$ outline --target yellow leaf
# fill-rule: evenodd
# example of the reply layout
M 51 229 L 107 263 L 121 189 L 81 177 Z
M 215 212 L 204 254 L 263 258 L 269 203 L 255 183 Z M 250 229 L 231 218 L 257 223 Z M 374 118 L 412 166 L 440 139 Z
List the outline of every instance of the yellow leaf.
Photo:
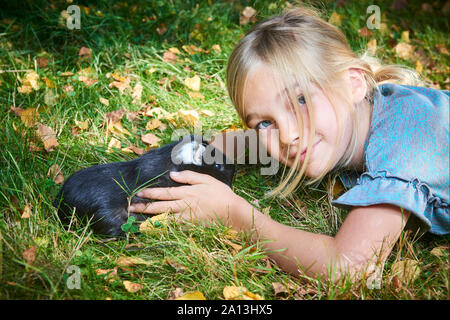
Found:
M 29 204 L 26 204 L 24 208 L 23 212 L 21 216 L 22 219 L 27 219 L 31 217 L 31 208 Z
M 409 36 L 409 32 L 407 29 L 405 32 L 404 30 L 401 34 L 401 40 L 406 43 L 409 43 L 410 41 Z
M 193 291 L 195 292 L 189 292 L 175 299 L 176 300 L 206 300 L 206 299 L 202 292 L 198 291 Z
M 101 97 L 99 99 L 100 103 L 104 104 L 105 105 L 109 106 L 109 100 L 105 98 Z
M 328 21 L 330 23 L 336 26 L 341 26 L 342 22 L 341 16 L 338 14 L 339 13 L 333 12 L 330 17 Z
M 139 230 L 142 232 L 151 232 L 155 230 L 160 230 L 161 228 L 160 227 L 156 228 L 154 224 L 157 222 L 163 225 L 164 227 L 167 223 L 167 220 L 169 216 L 170 212 L 171 211 L 168 211 L 161 214 L 156 215 L 149 219 L 147 219 L 139 225 Z
M 199 76 L 197 75 L 195 75 L 191 78 L 186 78 L 184 81 L 185 85 L 190 89 L 194 91 L 199 91 L 200 89 L 201 81 Z
M 130 281 L 125 280 L 124 282 L 123 280 L 123 284 L 126 290 L 131 293 L 134 293 L 142 289 L 143 287 L 143 285 L 141 284 L 134 283 Z
M 257 294 L 252 293 L 248 291 L 245 287 L 230 286 L 226 286 L 223 290 L 223 295 L 226 300 L 263 300 L 263 297 Z
M 179 109 L 178 114 L 182 120 L 189 124 L 193 126 L 198 126 L 199 124 L 199 115 L 197 111 L 195 110 L 180 110 Z
M 422 73 L 423 69 L 423 65 L 420 60 L 417 60 L 416 63 L 415 69 L 418 73 Z
M 179 49 L 175 47 L 171 47 L 170 49 L 169 47 L 169 51 L 175 54 L 181 54 L 180 50 Z
M 212 46 L 211 49 L 216 52 L 219 53 L 222 51 L 220 45 L 216 44 Z
M 39 118 L 39 114 L 36 108 L 30 108 L 24 109 L 20 108 L 10 107 L 10 108 L 15 114 L 20 116 L 21 120 L 27 128 L 28 127 L 33 127 L 38 119 Z
M 197 91 L 193 92 L 191 91 L 189 91 L 187 92 L 190 97 L 196 99 L 200 99 L 204 101 L 205 101 L 204 95 L 201 93 Z
M 39 90 L 40 86 L 38 82 L 39 78 L 39 76 L 36 72 L 32 71 L 30 71 L 25 74 L 25 79 L 21 80 L 22 84 L 22 86 L 18 88 L 19 93 L 27 94 L 32 92 L 34 90 Z
M 370 54 L 373 55 L 377 54 L 376 53 L 377 47 L 377 42 L 375 38 L 374 38 L 370 40 L 367 44 L 368 49 Z
M 148 131 L 150 131 L 156 129 L 160 127 L 162 123 L 159 119 L 153 119 L 149 121 L 148 121 L 145 129 Z
M 395 51 L 398 56 L 402 59 L 406 60 L 410 59 L 414 49 L 414 47 L 408 43 L 400 42 L 395 47 Z

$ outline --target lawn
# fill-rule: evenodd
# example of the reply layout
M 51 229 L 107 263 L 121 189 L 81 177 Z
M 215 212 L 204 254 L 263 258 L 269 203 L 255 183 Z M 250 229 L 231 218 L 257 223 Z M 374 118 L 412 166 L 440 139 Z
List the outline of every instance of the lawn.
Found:
M 237 233 L 221 224 L 202 226 L 191 224 L 178 225 L 172 222 L 158 224 L 150 231 L 139 234 L 129 232 L 126 239 L 112 240 L 94 235 L 86 225 L 74 223 L 68 232 L 60 223 L 52 203 L 63 181 L 76 171 L 95 164 L 129 160 L 148 149 L 171 142 L 172 134 L 181 128 L 189 132 L 223 132 L 241 129 L 242 125 L 228 98 L 225 86 L 225 70 L 228 56 L 236 43 L 255 23 L 294 4 L 284 1 L 193 1 L 189 0 L 121 1 L 29 1 L 5 3 L 0 13 L 0 103 L 1 111 L 0 203 L 0 299 L 168 299 L 188 293 L 211 300 L 224 299 L 224 287 L 246 287 L 246 298 L 283 299 L 449 299 L 449 236 L 441 237 L 426 235 L 417 240 L 406 233 L 388 258 L 380 285 L 372 288 L 365 281 L 333 283 L 320 279 L 304 277 L 299 279 L 285 273 L 268 258 L 260 243 L 250 243 L 248 235 Z M 372 1 L 337 1 L 323 1 L 318 5 L 325 18 L 340 26 L 355 51 L 370 50 L 384 62 L 404 64 L 417 70 L 430 87 L 449 90 L 449 2 L 379 1 L 381 29 L 366 29 L 367 9 Z M 240 165 L 232 189 L 274 219 L 299 229 L 335 235 L 347 212 L 330 206 L 330 200 L 340 192 L 332 183 L 335 179 L 330 176 L 315 188 L 301 189 L 288 199 L 264 199 L 264 193 L 279 182 L 279 176 L 261 176 L 256 165 Z M 77 5 L 80 13 L 79 29 L 70 18 L 71 13 L 63 12 L 71 5 Z M 416 266 L 411 273 L 398 272 L 400 266 Z

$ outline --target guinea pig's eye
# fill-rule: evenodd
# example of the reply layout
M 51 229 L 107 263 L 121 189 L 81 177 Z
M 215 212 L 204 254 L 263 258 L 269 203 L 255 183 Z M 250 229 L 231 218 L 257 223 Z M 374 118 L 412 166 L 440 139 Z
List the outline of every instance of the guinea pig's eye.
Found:
M 215 168 L 219 170 L 223 167 L 219 164 L 215 164 Z

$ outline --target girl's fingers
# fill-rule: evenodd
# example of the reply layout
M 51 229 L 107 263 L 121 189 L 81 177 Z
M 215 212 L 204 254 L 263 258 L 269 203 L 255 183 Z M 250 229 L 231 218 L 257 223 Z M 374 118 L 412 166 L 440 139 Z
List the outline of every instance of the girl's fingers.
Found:
M 157 200 L 175 200 L 180 199 L 182 194 L 183 195 L 186 191 L 186 187 L 188 186 L 182 186 L 178 187 L 155 188 L 149 188 L 141 190 L 141 191 L 136 194 L 139 198 L 140 197 Z
M 177 182 L 182 183 L 193 185 L 196 184 L 206 183 L 210 181 L 212 177 L 209 175 L 187 170 L 179 172 L 174 171 L 170 172 L 170 175 L 171 179 Z
M 132 204 L 128 209 L 129 211 L 134 213 L 155 214 L 159 214 L 163 212 L 165 212 L 169 210 L 173 211 L 174 213 L 179 212 L 180 212 L 182 208 L 182 204 L 178 201 L 159 201 L 157 202 L 150 203 L 146 204 L 144 203 L 140 203 Z

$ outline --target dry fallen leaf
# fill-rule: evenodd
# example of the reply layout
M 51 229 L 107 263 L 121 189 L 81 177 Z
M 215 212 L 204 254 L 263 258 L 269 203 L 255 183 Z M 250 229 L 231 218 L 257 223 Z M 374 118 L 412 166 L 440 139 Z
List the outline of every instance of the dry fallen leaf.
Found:
M 165 225 L 167 222 L 170 213 L 169 211 L 167 212 L 156 215 L 149 219 L 147 219 L 139 225 L 139 231 L 142 232 L 151 232 L 155 230 L 156 229 L 162 229 L 160 228 L 155 228 L 155 223 L 157 222 L 160 224 Z
M 99 102 L 107 106 L 109 106 L 109 100 L 105 98 L 101 97 L 99 98 Z
M 189 292 L 185 294 L 174 299 L 175 300 L 206 300 L 206 299 L 202 292 L 198 291 L 193 291 L 195 292 Z
M 113 137 L 112 137 L 108 145 L 106 152 L 110 153 L 114 151 L 113 148 L 120 149 L 121 149 L 121 145 L 120 141 Z
M 24 208 L 23 212 L 21 216 L 22 219 L 27 219 L 31 217 L 31 208 L 29 204 L 26 204 Z
M 273 282 L 272 285 L 274 292 L 275 296 L 282 295 L 284 295 L 288 293 L 289 292 L 288 288 L 284 284 L 277 282 Z
M 358 33 L 363 37 L 369 37 L 373 34 L 372 33 L 367 27 L 364 27 L 360 29 L 359 28 Z
M 414 47 L 408 43 L 400 42 L 394 48 L 396 53 L 399 57 L 400 58 L 406 60 L 410 59 L 413 53 L 414 49 Z
M 146 265 L 148 266 L 153 264 L 153 262 L 137 257 L 132 257 L 122 256 L 117 260 L 117 264 L 118 266 L 127 267 L 133 267 L 137 265 Z
M 140 103 L 142 94 L 143 88 L 142 84 L 138 82 L 134 87 L 131 94 L 133 99 L 132 102 L 133 103 Z
M 132 145 L 131 146 L 120 149 L 125 152 L 134 153 L 138 155 L 141 155 L 145 153 L 145 151 L 143 149 L 136 147 Z
M 377 54 L 376 53 L 377 47 L 377 40 L 374 38 L 370 40 L 367 44 L 368 49 L 370 54 L 373 55 Z
M 241 12 L 240 21 L 240 25 L 245 25 L 249 23 L 250 21 L 253 23 L 257 20 L 255 19 L 257 11 L 253 8 L 248 6 L 244 8 L 245 9 Z
M 182 296 L 183 296 L 183 292 L 182 288 L 178 288 L 180 287 L 177 288 L 173 290 L 169 293 L 168 300 L 173 300 L 178 298 Z
M 30 248 L 26 250 L 22 253 L 27 263 L 27 264 L 31 264 L 35 261 L 36 257 L 36 248 L 33 246 L 30 247 Z
M 178 111 L 178 116 L 185 122 L 190 125 L 195 126 L 199 126 L 199 115 L 197 111 L 195 110 L 183 110 L 183 109 Z
M 229 286 L 225 286 L 223 290 L 223 295 L 226 300 L 263 300 L 263 297 L 257 294 L 254 294 L 248 291 L 245 287 Z
M 410 31 L 406 30 L 402 32 L 401 35 L 401 41 L 407 43 L 411 42 L 410 41 L 409 36 L 409 32 Z
M 220 46 L 221 45 L 216 44 L 212 46 L 211 49 L 217 53 L 223 52 L 222 51 L 222 50 Z
M 158 147 L 158 144 L 161 139 L 152 133 L 148 133 L 146 134 L 141 136 L 141 141 L 150 146 L 150 148 L 154 148 Z
M 156 129 L 160 127 L 162 123 L 159 119 L 153 119 L 149 121 L 148 121 L 146 125 L 146 130 L 149 131 Z
M 99 277 L 100 276 L 106 275 L 105 280 L 106 280 L 110 282 L 114 282 L 114 281 L 119 279 L 117 272 L 117 268 L 112 268 L 114 269 L 96 269 L 96 273 Z
M 341 26 L 342 22 L 341 16 L 338 14 L 339 13 L 333 12 L 330 17 L 328 21 L 330 23 L 336 26 Z
M 437 257 L 441 257 L 445 256 L 445 253 L 448 247 L 443 246 L 439 246 L 434 248 L 429 252 L 433 255 Z
M 110 76 L 112 76 L 114 80 L 114 81 L 109 84 L 109 88 L 111 88 L 113 87 L 118 89 L 121 95 L 122 94 L 123 94 L 125 90 L 131 90 L 131 85 L 130 87 L 131 80 L 130 78 L 122 76 L 117 73 L 111 73 Z
M 39 80 L 39 75 L 34 71 L 28 71 L 25 75 L 24 79 L 21 79 L 22 86 L 18 88 L 18 92 L 24 94 L 28 94 L 32 92 L 34 90 L 38 91 L 40 87 Z
M 392 275 L 397 276 L 401 281 L 405 283 L 409 283 L 413 281 L 419 276 L 421 271 L 418 265 L 418 261 L 410 259 L 406 259 L 404 260 L 398 261 L 392 264 L 391 269 L 391 271 Z
M 78 54 L 81 58 L 87 59 L 91 58 L 91 49 L 86 47 L 81 47 Z
M 170 51 L 166 51 L 163 55 L 163 60 L 170 63 L 172 62 L 176 62 L 178 58 L 176 54 L 172 51 L 168 50 Z
M 210 116 L 214 116 L 214 112 L 209 110 L 203 109 L 205 110 L 200 110 L 200 114 L 208 117 Z
M 59 165 L 57 164 L 53 164 L 49 169 L 47 173 L 47 177 L 52 179 L 55 183 L 55 184 L 59 184 L 63 183 L 65 179 L 61 171 L 61 169 Z
M 59 144 L 56 137 L 56 133 L 53 130 L 53 129 L 47 126 L 40 123 L 36 123 L 37 127 L 37 134 L 43 143 L 44 145 L 44 149 L 48 152 L 50 152 L 54 150 Z
M 19 116 L 26 127 L 33 127 L 38 119 L 39 118 L 39 114 L 37 109 L 35 108 L 29 108 L 25 109 L 13 107 L 11 106 L 10 108 L 15 114 Z
M 83 82 L 86 86 L 87 87 L 97 82 L 97 80 L 92 78 L 95 76 L 95 72 L 94 71 L 91 67 L 87 67 L 87 68 L 82 69 L 77 73 L 78 75 L 78 81 Z
M 123 284 L 126 290 L 131 293 L 134 293 L 140 290 L 144 287 L 142 284 L 134 283 L 130 281 L 125 280 L 124 282 L 123 280 Z
M 194 76 L 190 78 L 186 78 L 184 81 L 185 85 L 190 89 L 194 91 L 199 91 L 200 89 L 201 81 L 199 76 L 198 75 L 194 75 Z

